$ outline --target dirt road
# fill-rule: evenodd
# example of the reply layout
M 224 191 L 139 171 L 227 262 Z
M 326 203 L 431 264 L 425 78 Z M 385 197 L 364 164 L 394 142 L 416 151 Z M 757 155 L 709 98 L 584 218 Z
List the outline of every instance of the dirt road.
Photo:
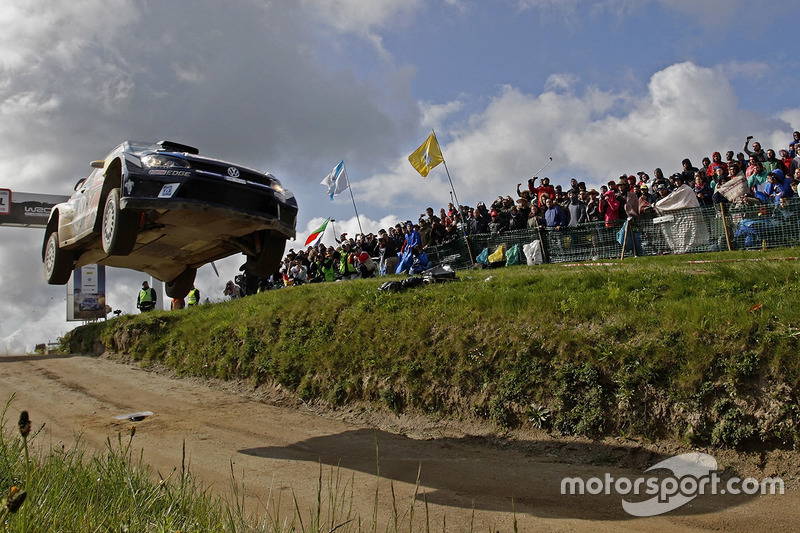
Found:
M 372 427 L 363 420 L 382 420 L 381 427 L 390 428 L 395 421 L 386 415 L 363 413 L 356 415 L 315 413 L 303 407 L 283 407 L 267 404 L 250 395 L 192 380 L 178 379 L 108 359 L 77 356 L 22 356 L 0 358 L 0 399 L 16 395 L 7 416 L 12 427 L 21 409 L 29 411 L 35 427 L 46 424 L 36 441 L 39 446 L 73 445 L 76 433 L 90 446 L 103 446 L 107 438 L 127 433 L 132 422 L 113 420 L 114 415 L 149 410 L 155 414 L 137 423 L 134 444 L 143 449 L 144 459 L 164 475 L 180 467 L 184 440 L 189 468 L 195 475 L 224 495 L 231 493 L 231 468 L 245 489 L 249 510 L 263 515 L 268 504 L 272 510 L 280 495 L 281 515 L 291 518 L 294 497 L 307 515 L 316 502 L 321 467 L 323 485 L 338 474 L 341 484 L 352 483 L 353 505 L 365 525 L 371 522 L 376 502 L 381 525 L 390 519 L 393 504 L 402 516 L 414 506 L 414 521 L 421 526 L 427 519 L 435 532 L 445 523 L 448 531 L 513 531 L 515 515 L 520 531 L 755 531 L 759 530 L 788 531 L 800 528 L 800 493 L 789 489 L 786 494 L 747 497 L 701 496 L 665 515 L 635 519 L 621 508 L 621 495 L 561 495 L 561 480 L 566 477 L 640 477 L 642 469 L 616 467 L 614 458 L 645 452 L 595 443 L 554 445 L 560 453 L 543 453 L 537 442 L 518 442 L 513 445 L 468 435 L 453 424 L 433 421 L 416 425 L 413 438 Z M 649 467 L 663 458 L 651 453 L 638 459 Z M 576 458 L 588 456 L 607 458 L 592 465 Z

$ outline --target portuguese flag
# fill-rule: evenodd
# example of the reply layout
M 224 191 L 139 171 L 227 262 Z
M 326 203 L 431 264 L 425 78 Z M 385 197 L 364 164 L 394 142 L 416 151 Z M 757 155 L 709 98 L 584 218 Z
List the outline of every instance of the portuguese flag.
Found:
M 319 228 L 310 234 L 305 243 L 306 246 L 315 246 L 318 244 L 322 237 L 329 221 L 331 220 L 328 217 L 322 224 Z

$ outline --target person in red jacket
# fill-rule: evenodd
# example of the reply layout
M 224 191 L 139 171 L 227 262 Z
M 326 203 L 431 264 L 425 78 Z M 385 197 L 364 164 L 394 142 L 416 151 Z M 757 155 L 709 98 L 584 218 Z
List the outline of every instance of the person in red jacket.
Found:
M 528 181 L 529 191 L 532 197 L 536 199 L 540 208 L 544 205 L 544 200 L 541 195 L 543 193 L 547 193 L 550 198 L 555 198 L 555 188 L 551 185 L 548 177 L 542 178 L 540 187 L 535 187 L 535 181 L 539 178 L 535 176 Z
M 723 162 L 720 152 L 714 152 L 712 156 L 712 160 L 707 170 L 707 176 L 712 177 L 715 175 L 715 171 L 716 167 L 722 167 L 725 175 L 727 175 L 727 163 Z
M 619 212 L 620 203 L 613 190 L 610 190 L 601 197 L 599 205 L 599 211 L 605 222 L 606 227 L 610 227 L 614 226 L 614 221 L 620 219 Z

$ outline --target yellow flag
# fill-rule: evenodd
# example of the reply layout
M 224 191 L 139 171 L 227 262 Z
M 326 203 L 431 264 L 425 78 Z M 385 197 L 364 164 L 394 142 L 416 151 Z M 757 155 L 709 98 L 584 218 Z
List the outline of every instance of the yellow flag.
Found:
M 444 161 L 436 138 L 434 133 L 431 133 L 424 143 L 408 157 L 409 163 L 425 178 L 431 169 Z

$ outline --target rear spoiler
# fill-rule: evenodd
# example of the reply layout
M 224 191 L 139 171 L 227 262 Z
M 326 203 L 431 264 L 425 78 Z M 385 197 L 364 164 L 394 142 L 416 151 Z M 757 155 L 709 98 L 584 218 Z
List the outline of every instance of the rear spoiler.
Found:
M 165 151 L 187 153 L 195 155 L 199 155 L 199 150 L 194 147 L 167 140 L 161 140 L 156 143 Z

